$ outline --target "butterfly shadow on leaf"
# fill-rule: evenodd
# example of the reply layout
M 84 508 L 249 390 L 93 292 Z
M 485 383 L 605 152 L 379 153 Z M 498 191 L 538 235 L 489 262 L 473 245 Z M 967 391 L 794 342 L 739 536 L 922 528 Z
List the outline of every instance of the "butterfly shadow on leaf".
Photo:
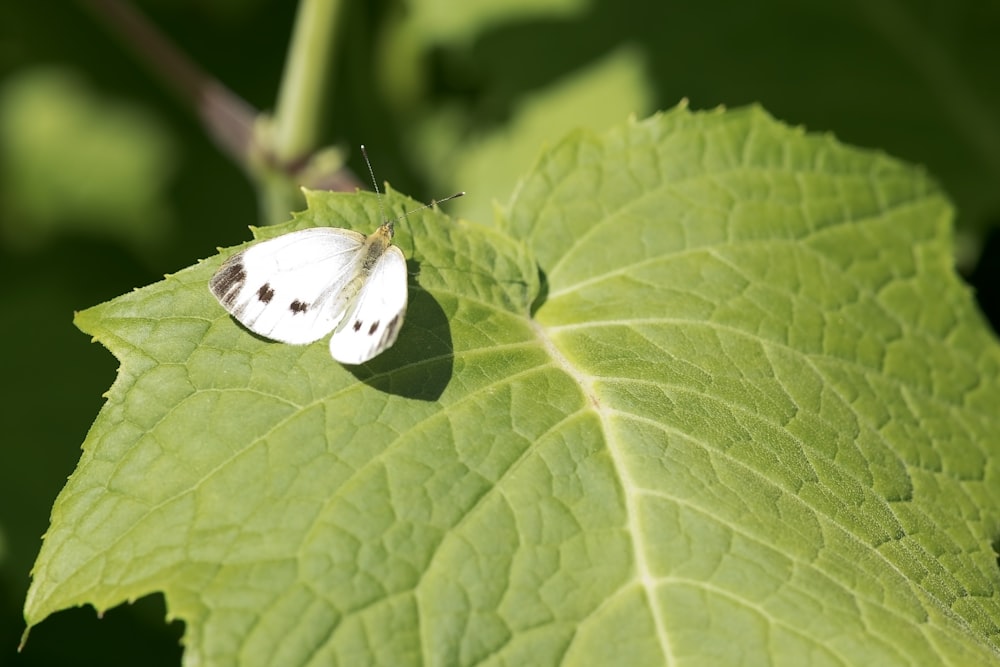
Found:
M 374 358 L 359 366 L 345 366 L 357 379 L 380 391 L 418 400 L 433 401 L 438 399 L 452 376 L 454 363 L 453 349 L 450 328 L 446 314 L 436 300 L 415 282 L 411 270 L 409 281 L 409 302 L 405 319 L 395 344 Z

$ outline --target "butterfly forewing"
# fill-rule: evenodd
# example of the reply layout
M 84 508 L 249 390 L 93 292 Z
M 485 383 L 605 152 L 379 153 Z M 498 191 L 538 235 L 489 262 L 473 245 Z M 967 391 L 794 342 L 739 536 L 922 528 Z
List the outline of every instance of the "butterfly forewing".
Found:
M 406 260 L 402 252 L 397 246 L 388 246 L 366 277 L 354 303 L 350 306 L 348 315 L 340 323 L 330 340 L 330 352 L 334 359 L 344 364 L 359 364 L 367 361 L 394 344 L 403 321 L 408 299 Z
M 356 276 L 366 236 L 350 230 L 331 228 L 312 228 L 291 233 L 254 245 L 228 259 L 209 282 L 210 290 L 231 315 L 250 330 L 267 338 L 287 343 L 304 344 L 318 340 L 331 331 L 342 319 L 353 294 L 343 288 Z

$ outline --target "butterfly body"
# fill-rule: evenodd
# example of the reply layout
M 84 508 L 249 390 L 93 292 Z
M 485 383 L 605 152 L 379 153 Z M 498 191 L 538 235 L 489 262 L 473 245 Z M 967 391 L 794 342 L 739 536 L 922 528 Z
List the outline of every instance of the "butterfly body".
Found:
M 408 299 L 406 262 L 401 250 L 391 244 L 394 232 L 393 223 L 389 220 L 368 236 L 346 229 L 319 227 L 292 232 L 254 245 L 228 259 L 210 280 L 209 287 L 222 306 L 247 329 L 268 339 L 295 344 L 310 344 L 331 332 L 330 351 L 334 359 L 346 364 L 364 363 L 392 345 L 395 341 L 404 317 Z

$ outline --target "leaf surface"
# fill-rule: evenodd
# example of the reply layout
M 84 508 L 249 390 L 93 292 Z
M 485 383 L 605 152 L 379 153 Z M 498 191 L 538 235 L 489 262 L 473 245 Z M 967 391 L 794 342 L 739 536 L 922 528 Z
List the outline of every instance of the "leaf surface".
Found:
M 187 664 L 884 664 L 987 664 L 998 657 L 997 486 L 998 348 L 950 265 L 950 205 L 924 173 L 891 159 L 783 126 L 758 109 L 695 114 L 681 108 L 598 135 L 580 131 L 551 148 L 524 179 L 496 228 L 449 220 L 435 210 L 411 214 L 396 230 L 413 272 L 409 312 L 395 347 L 353 370 L 331 361 L 324 340 L 302 348 L 263 341 L 232 323 L 205 286 L 222 259 L 217 257 L 78 315 L 77 323 L 119 357 L 121 371 L 86 441 L 79 466 L 56 503 L 25 608 L 29 627 L 62 607 L 89 603 L 100 609 L 163 590 L 172 615 L 185 620 Z M 309 193 L 309 209 L 288 226 L 258 231 L 261 238 L 320 223 L 373 231 L 381 219 L 373 196 Z M 391 194 L 393 216 L 415 205 Z

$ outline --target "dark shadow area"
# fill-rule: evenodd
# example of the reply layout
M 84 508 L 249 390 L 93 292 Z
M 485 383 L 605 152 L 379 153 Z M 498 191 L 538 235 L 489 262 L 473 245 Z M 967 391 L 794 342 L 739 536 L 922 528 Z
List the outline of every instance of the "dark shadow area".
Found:
M 19 628 L 23 630 L 24 624 L 13 619 L 5 619 L 2 625 L 4 633 L 0 638 L 0 664 L 12 667 L 74 666 L 131 667 L 142 665 L 149 667 L 175 667 L 181 663 L 183 650 L 181 644 L 184 627 L 183 622 L 175 621 L 168 624 L 165 620 L 166 611 L 163 595 L 157 594 L 144 597 L 130 605 L 121 605 L 109 611 L 100 619 L 92 607 L 82 607 L 58 612 L 32 629 L 28 641 L 20 654 L 15 651 L 21 637 L 8 635 L 8 629 Z
M 76 621 L 53 619 L 32 635 L 30 663 L 14 656 L 24 625 L 21 613 L 31 569 L 47 527 L 53 503 L 81 456 L 81 443 L 105 399 L 102 395 L 115 379 L 118 363 L 107 350 L 94 343 L 73 325 L 73 313 L 119 294 L 123 285 L 141 284 L 150 279 L 148 272 L 128 254 L 110 244 L 76 235 L 63 237 L 49 244 L 45 253 L 12 253 L 0 248 L 0 281 L 6 288 L 0 292 L 0 308 L 8 315 L 0 332 L 0 340 L 7 352 L 0 360 L 0 374 L 5 380 L 0 390 L 5 429 L 0 466 L 0 665 L 45 664 L 127 664 L 104 660 L 96 652 L 87 660 L 48 660 L 49 652 L 84 653 L 91 649 L 77 645 L 72 637 L 61 637 L 52 627 L 68 628 Z M 117 641 L 111 632 L 103 651 L 114 652 Z M 93 610 L 86 609 L 71 617 L 95 620 Z M 84 645 L 93 632 L 74 635 Z
M 533 318 L 540 307 L 546 302 L 549 292 L 549 285 L 547 280 L 547 276 L 543 269 L 539 265 L 538 270 L 539 289 L 537 294 L 530 307 L 530 313 Z
M 435 299 L 415 282 L 413 268 L 416 263 L 411 260 L 408 264 L 410 268 L 409 300 L 406 317 L 395 344 L 390 348 L 361 366 L 345 366 L 359 380 L 381 391 L 417 400 L 432 401 L 438 399 L 453 375 L 454 353 L 450 328 L 447 316 Z
M 976 267 L 968 277 L 969 282 L 973 287 L 978 304 L 990 323 L 995 333 L 1000 331 L 1000 229 L 994 225 L 986 238 Z
M 991 544 L 996 560 L 997 568 L 1000 569 L 1000 535 L 993 540 Z

